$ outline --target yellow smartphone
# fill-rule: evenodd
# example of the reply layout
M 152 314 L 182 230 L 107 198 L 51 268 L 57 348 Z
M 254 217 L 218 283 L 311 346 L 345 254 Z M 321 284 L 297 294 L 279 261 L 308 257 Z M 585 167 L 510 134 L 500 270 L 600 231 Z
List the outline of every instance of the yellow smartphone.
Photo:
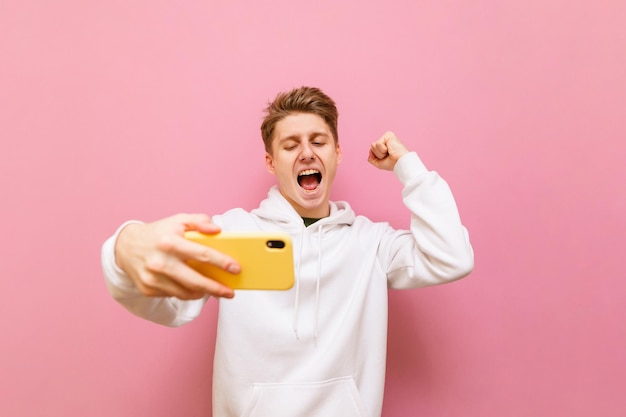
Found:
M 217 234 L 205 234 L 194 231 L 188 231 L 183 235 L 190 240 L 208 246 L 232 257 L 241 265 L 241 272 L 237 274 L 232 274 L 215 266 L 192 260 L 187 262 L 191 267 L 204 275 L 229 287 L 235 289 L 266 290 L 286 290 L 292 287 L 294 283 L 294 268 L 292 242 L 289 234 L 281 232 L 221 232 Z

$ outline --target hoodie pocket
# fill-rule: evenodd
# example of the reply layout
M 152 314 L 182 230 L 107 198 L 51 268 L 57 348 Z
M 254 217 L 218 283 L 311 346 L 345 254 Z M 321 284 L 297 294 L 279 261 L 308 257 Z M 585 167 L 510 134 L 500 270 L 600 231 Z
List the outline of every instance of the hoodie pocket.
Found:
M 367 417 L 368 415 L 352 377 L 348 376 L 312 383 L 255 383 L 252 398 L 241 417 L 335 417 Z

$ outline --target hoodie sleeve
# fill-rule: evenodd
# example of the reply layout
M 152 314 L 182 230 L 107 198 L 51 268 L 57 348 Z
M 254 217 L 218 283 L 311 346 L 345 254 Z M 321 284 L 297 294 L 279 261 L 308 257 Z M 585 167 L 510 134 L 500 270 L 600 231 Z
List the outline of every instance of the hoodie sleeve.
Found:
M 410 231 L 402 230 L 390 230 L 382 241 L 383 267 L 387 271 L 388 287 L 396 289 L 414 288 L 440 284 L 459 279 L 467 275 L 473 270 L 474 262 L 473 252 L 466 228 L 462 225 L 455 201 L 448 184 L 434 171 L 428 171 L 415 152 L 411 152 L 398 159 L 393 172 L 403 185 L 402 195 L 404 204 L 411 212 Z
M 106 285 L 112 297 L 125 308 L 136 316 L 164 325 L 172 327 L 177 327 L 189 322 L 198 316 L 208 297 L 202 299 L 186 301 L 171 297 L 147 297 L 141 294 L 123 270 L 116 264 L 114 248 L 117 237 L 122 229 L 131 222 L 127 222 L 120 226 L 114 235 L 109 238 L 102 246 L 101 257 L 103 271 Z

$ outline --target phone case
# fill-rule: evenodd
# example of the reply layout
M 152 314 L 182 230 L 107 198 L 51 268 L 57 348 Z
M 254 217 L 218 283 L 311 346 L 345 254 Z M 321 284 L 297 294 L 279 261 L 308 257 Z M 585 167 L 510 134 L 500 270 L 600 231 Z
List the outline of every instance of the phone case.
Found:
M 241 272 L 237 274 L 232 274 L 212 265 L 191 260 L 187 263 L 197 271 L 210 278 L 234 289 L 269 290 L 286 290 L 292 287 L 294 283 L 294 268 L 291 237 L 287 233 L 277 232 L 223 232 L 216 234 L 204 234 L 193 231 L 185 232 L 185 238 L 213 248 L 234 258 L 241 265 Z

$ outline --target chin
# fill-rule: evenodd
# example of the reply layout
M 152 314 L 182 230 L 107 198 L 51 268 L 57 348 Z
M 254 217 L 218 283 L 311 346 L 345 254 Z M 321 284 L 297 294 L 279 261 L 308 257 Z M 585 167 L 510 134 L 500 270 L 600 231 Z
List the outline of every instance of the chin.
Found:
M 311 212 L 322 212 L 326 213 L 327 208 L 328 204 L 328 199 L 325 195 L 321 194 L 311 199 L 305 199 L 300 202 L 300 206 L 305 210 Z M 321 216 L 313 216 L 316 217 L 323 217 Z

